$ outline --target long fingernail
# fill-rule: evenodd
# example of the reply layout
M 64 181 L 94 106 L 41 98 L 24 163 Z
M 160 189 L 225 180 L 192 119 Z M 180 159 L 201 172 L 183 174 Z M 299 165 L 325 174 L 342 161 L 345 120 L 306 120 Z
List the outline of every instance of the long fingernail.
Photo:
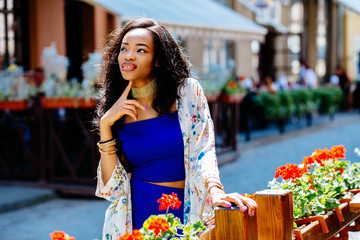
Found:
M 231 207 L 231 203 L 226 203 L 227 208 L 228 207 Z
M 144 109 L 147 110 L 147 108 L 148 107 L 144 106 Z
M 244 206 L 242 208 L 243 213 L 244 212 L 248 209 Z

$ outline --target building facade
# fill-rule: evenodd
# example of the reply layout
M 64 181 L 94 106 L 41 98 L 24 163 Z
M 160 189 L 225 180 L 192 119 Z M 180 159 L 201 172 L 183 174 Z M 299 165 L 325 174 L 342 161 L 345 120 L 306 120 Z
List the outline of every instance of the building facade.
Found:
M 193 3 L 184 1 L 168 1 L 167 6 L 157 1 L 129 1 L 125 0 L 113 1 L 89 0 L 78 1 L 70 0 L 30 0 L 26 1 L 18 0 L 2 0 L 0 4 L 0 26 L 7 26 L 0 30 L 0 55 L 3 68 L 13 62 L 23 66 L 27 71 L 41 66 L 41 57 L 43 49 L 55 42 L 58 53 L 68 57 L 70 61 L 68 78 L 76 77 L 81 79 L 81 64 L 87 60 L 88 53 L 96 51 L 102 51 L 108 34 L 117 27 L 121 27 L 126 21 L 139 16 L 145 16 L 154 18 L 167 27 L 174 36 L 185 48 L 194 68 L 199 71 L 205 71 L 210 65 L 215 64 L 227 67 L 230 59 L 235 61 L 236 65 L 235 69 L 237 75 L 250 75 L 257 62 L 257 55 L 251 52 L 250 46 L 253 39 L 262 43 L 267 30 L 259 25 L 217 2 L 209 0 L 200 0 Z M 136 13 L 131 6 L 136 4 L 140 10 Z M 149 4 L 154 6 L 149 10 Z M 254 61 L 247 61 L 252 57 Z

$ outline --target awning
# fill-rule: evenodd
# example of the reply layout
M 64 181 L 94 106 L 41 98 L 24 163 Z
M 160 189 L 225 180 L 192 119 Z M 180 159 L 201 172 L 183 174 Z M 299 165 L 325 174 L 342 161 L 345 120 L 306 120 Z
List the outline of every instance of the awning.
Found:
M 240 3 L 250 10 L 255 14 L 257 23 L 261 24 L 261 25 L 273 28 L 277 31 L 283 34 L 284 34 L 288 33 L 288 29 L 283 25 L 280 23 L 276 22 L 265 14 L 264 11 L 248 0 L 238 0 Z
M 342 4 L 346 7 L 347 7 L 356 12 L 359 14 L 360 14 L 360 0 L 338 0 L 336 1 L 340 3 L 341 4 Z
M 177 36 L 184 38 L 214 38 L 240 40 L 249 39 L 253 39 L 262 40 L 267 31 L 265 28 L 257 24 L 229 8 L 213 0 L 123 0 L 84 0 L 89 3 L 98 5 L 118 16 L 125 21 L 140 17 L 149 17 L 155 19 L 168 28 L 168 30 Z

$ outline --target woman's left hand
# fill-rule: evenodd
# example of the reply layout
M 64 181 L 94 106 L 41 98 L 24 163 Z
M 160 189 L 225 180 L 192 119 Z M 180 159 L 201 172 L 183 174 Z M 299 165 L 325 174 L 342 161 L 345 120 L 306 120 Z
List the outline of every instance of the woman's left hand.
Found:
M 231 203 L 234 203 L 244 212 L 248 211 L 249 216 L 254 216 L 257 206 L 256 202 L 252 199 L 241 195 L 242 194 L 236 193 L 232 193 L 228 194 L 219 192 L 216 192 L 211 195 L 212 205 L 215 207 L 219 206 L 224 207 L 231 207 Z

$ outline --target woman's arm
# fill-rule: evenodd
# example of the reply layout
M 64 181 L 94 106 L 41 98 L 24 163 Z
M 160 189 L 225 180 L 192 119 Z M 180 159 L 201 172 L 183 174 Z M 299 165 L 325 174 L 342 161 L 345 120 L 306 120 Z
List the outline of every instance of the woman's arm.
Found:
M 136 121 L 137 119 L 137 107 L 143 110 L 147 110 L 145 107 L 135 100 L 128 100 L 127 97 L 131 89 L 132 81 L 128 81 L 130 82 L 120 97 L 114 104 L 102 117 L 100 121 L 100 141 L 99 148 L 101 155 L 101 169 L 102 179 L 105 185 L 109 181 L 116 166 L 118 160 L 116 145 L 104 146 L 102 147 L 101 143 L 113 139 L 112 131 L 111 127 L 113 126 L 115 122 L 125 115 L 129 115 L 131 117 Z
M 111 176 L 114 169 L 115 169 L 118 158 L 117 154 L 110 154 L 117 152 L 116 145 L 115 143 L 114 145 L 108 146 L 101 148 L 101 163 L 102 179 L 105 184 L 107 183 Z M 113 139 L 112 131 L 111 130 L 111 126 L 101 121 L 100 126 L 100 142 L 105 142 L 110 140 Z
M 244 211 L 248 210 L 249 215 L 253 216 L 256 206 L 257 208 L 256 202 L 237 193 L 226 194 L 220 180 L 215 150 L 214 129 L 212 120 L 210 114 L 207 101 L 201 86 L 196 80 L 194 86 L 194 90 L 193 94 L 197 96 L 197 100 L 194 105 L 193 118 L 193 126 L 192 126 L 194 142 L 191 150 L 194 151 L 194 156 L 197 162 L 196 165 L 197 171 L 200 177 L 204 179 L 206 190 L 210 196 L 211 200 L 213 206 L 217 206 L 230 207 L 232 202 L 239 206 Z

